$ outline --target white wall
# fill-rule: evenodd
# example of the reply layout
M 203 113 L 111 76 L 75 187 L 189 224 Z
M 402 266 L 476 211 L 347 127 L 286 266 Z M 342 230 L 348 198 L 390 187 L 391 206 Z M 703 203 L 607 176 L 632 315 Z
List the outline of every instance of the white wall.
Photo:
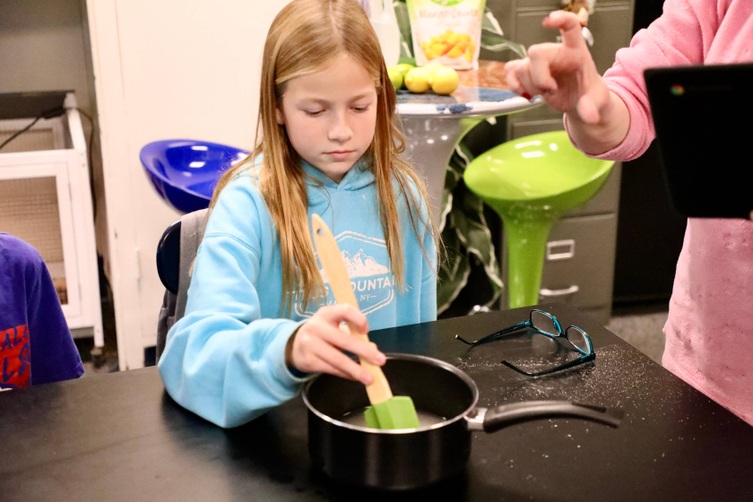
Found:
M 179 216 L 156 193 L 146 178 L 139 161 L 139 149 L 149 141 L 171 138 L 193 138 L 214 141 L 250 149 L 256 124 L 259 73 L 264 37 L 273 18 L 288 1 L 232 0 L 86 0 L 96 97 L 99 119 L 107 217 L 108 253 L 106 263 L 114 298 L 120 370 L 135 369 L 144 366 L 144 348 L 155 344 L 157 315 L 164 290 L 158 279 L 155 262 L 156 245 L 163 230 Z
M 83 15 L 80 0 L 1 0 L 0 5 L 0 93 L 60 90 L 75 90 L 78 106 L 87 112 L 91 111 L 87 75 L 89 71 L 87 63 L 85 41 L 83 37 Z

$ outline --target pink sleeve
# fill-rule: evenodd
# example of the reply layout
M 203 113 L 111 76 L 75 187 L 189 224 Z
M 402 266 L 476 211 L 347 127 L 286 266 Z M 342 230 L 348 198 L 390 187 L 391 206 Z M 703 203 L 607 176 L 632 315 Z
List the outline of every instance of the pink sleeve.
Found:
M 736 0 L 722 0 L 718 2 L 707 0 L 665 0 L 663 8 L 665 13 L 647 28 L 637 32 L 632 39 L 629 47 L 618 50 L 613 66 L 605 72 L 604 77 L 608 85 L 627 105 L 631 119 L 627 137 L 613 149 L 592 157 L 620 160 L 632 160 L 643 154 L 649 147 L 655 136 L 643 75 L 645 69 L 650 67 L 702 63 L 709 55 L 715 35 L 719 29 L 719 23 L 730 4 Z

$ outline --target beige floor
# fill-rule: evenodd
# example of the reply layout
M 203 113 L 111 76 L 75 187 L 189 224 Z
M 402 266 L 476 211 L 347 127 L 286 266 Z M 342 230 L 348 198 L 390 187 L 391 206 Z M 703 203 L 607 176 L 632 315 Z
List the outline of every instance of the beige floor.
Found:
M 664 346 L 664 336 L 662 329 L 667 318 L 667 313 L 664 305 L 613 309 L 612 317 L 605 327 L 653 359 L 660 364 Z
M 92 339 L 77 339 L 76 341 L 85 369 L 85 376 L 97 373 L 107 373 L 119 371 L 119 363 L 117 353 L 117 340 L 115 328 L 113 305 L 111 299 L 102 299 L 102 309 L 104 340 L 104 347 L 99 351 L 94 351 L 94 344 Z

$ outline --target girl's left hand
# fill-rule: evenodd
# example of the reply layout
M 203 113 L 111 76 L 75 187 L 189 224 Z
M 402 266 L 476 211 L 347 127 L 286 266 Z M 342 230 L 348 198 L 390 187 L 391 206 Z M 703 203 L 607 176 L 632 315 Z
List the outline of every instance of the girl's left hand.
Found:
M 341 377 L 359 381 L 366 385 L 372 383 L 372 376 L 356 361 L 345 353 L 351 353 L 381 367 L 387 359 L 373 342 L 365 343 L 357 337 L 350 334 L 347 329 L 340 328 L 342 323 L 348 323 L 353 329 L 363 333 L 368 333 L 368 323 L 365 315 L 350 305 L 344 304 L 321 307 L 309 320 L 302 324 L 288 342 L 286 353 L 286 362 L 288 366 L 304 373 L 327 373 Z

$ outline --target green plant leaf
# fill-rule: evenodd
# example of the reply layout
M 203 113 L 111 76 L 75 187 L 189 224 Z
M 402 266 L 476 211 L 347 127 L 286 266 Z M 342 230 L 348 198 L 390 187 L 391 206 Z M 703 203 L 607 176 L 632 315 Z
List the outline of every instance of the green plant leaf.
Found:
M 526 51 L 525 46 L 519 43 L 511 41 L 505 38 L 502 28 L 494 15 L 490 9 L 486 6 L 484 15 L 482 18 L 482 28 L 480 44 L 484 49 L 494 52 L 501 52 L 505 50 L 510 50 L 516 54 L 516 56 L 522 58 L 526 56 Z
M 447 253 L 447 261 L 440 271 L 438 290 L 438 313 L 442 313 L 450 307 L 452 303 L 466 286 L 471 270 L 471 261 L 474 256 L 478 263 L 482 264 L 492 292 L 491 297 L 484 301 L 484 306 L 491 307 L 500 298 L 503 288 L 503 283 L 493 239 L 484 215 L 484 202 L 467 189 L 462 181 L 462 174 L 473 156 L 468 147 L 461 142 L 456 149 L 447 168 L 445 179 L 445 224 L 442 230 L 442 237 Z
M 526 57 L 526 50 L 524 45 L 510 41 L 499 36 L 497 34 L 482 32 L 481 39 L 481 46 L 486 49 L 495 52 L 500 52 L 507 50 L 514 52 L 517 57 L 522 58 Z
M 453 212 L 453 222 L 458 238 L 464 246 L 468 256 L 475 255 L 483 266 L 493 292 L 492 297 L 486 302 L 487 306 L 496 301 L 501 294 L 503 286 L 500 267 L 497 258 L 497 253 L 489 227 L 485 217 L 483 201 L 469 190 L 463 184 L 462 189 L 456 189 L 454 195 L 456 211 Z
M 404 63 L 416 65 L 416 62 L 413 54 L 412 45 L 412 34 L 407 6 L 404 0 L 395 0 L 393 3 L 396 17 L 400 31 L 401 37 L 401 49 L 399 63 Z
M 437 308 L 439 314 L 447 310 L 465 287 L 471 270 L 470 262 L 467 255 L 465 248 L 458 238 L 456 233 L 452 228 L 452 224 L 446 227 L 447 231 L 443 233 L 442 238 L 446 252 L 446 260 L 440 268 L 439 272 L 437 292 Z

